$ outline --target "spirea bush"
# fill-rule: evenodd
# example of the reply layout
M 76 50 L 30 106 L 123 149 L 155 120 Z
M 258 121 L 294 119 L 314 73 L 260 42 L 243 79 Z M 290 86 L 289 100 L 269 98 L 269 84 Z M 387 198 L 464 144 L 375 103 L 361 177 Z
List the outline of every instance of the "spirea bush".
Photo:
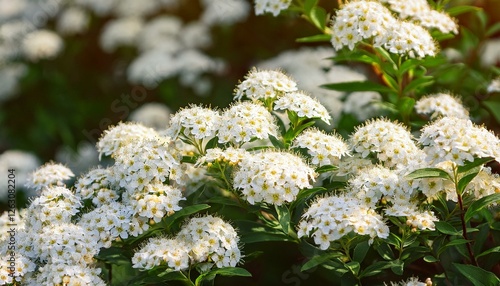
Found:
M 163 129 L 153 119 L 118 122 L 103 131 L 96 145 L 95 156 L 102 164 L 80 173 L 52 160 L 32 172 L 25 186 L 37 193 L 24 210 L 11 210 L 0 216 L 0 285 L 500 285 L 500 139 L 495 131 L 483 124 L 457 94 L 440 89 L 440 76 L 455 65 L 439 49 L 444 41 L 464 31 L 455 15 L 480 12 L 476 6 L 450 6 L 446 1 L 340 1 L 331 12 L 321 7 L 321 1 L 255 0 L 255 14 L 299 14 L 321 33 L 299 39 L 299 42 L 326 42 L 332 52 L 327 60 L 342 67 L 331 71 L 347 71 L 351 64 L 367 74 L 359 75 L 352 71 L 354 81 L 326 81 L 321 83 L 324 90 L 342 92 L 344 103 L 369 91 L 367 104 L 378 108 L 358 109 L 360 116 L 346 116 L 346 108 L 336 113 L 283 69 L 253 68 L 235 84 L 232 102 L 226 107 L 194 103 L 172 112 Z M 175 33 L 168 40 L 181 46 L 174 19 L 157 19 L 140 35 L 144 22 L 115 7 L 114 14 L 127 14 L 107 26 L 100 42 L 109 51 L 120 45 L 136 42 L 147 57 L 148 44 L 166 42 L 164 49 L 177 47 L 163 38 L 160 42 L 134 40 Z M 63 47 L 58 38 L 39 30 L 26 37 L 21 48 L 31 62 L 56 57 Z M 66 10 L 59 29 L 66 32 L 80 31 L 87 20 L 81 10 Z M 279 259 L 282 266 L 257 267 L 268 259 L 292 253 L 294 261 Z M 136 13 L 149 15 L 161 5 L 146 0 Z M 484 104 L 490 110 L 498 93 L 494 79 L 485 91 L 494 98 Z M 215 6 L 207 2 L 206 23 L 216 23 Z M 111 8 L 90 0 L 87 4 L 104 13 Z M 500 30 L 498 23 L 487 28 L 484 23 L 484 33 L 493 35 Z M 304 68 L 324 74 L 326 66 L 306 66 Z M 498 111 L 491 111 L 491 116 L 498 117 Z M 493 66 L 489 73 L 499 73 Z M 246 6 L 234 0 L 231 3 Z

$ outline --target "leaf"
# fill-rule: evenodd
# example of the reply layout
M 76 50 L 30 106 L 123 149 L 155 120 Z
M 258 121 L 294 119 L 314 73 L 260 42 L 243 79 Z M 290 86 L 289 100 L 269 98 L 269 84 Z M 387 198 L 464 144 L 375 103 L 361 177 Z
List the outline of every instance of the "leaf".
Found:
M 459 174 L 461 174 L 465 173 L 470 170 L 474 168 L 485 164 L 494 160 L 494 158 L 492 157 L 486 157 L 482 158 L 476 158 L 473 162 L 469 162 L 462 166 L 459 166 L 457 170 Z
M 273 228 L 263 224 L 257 222 L 246 220 L 235 221 L 240 231 L 241 235 L 241 241 L 248 244 L 253 243 L 269 241 L 291 241 L 290 237 L 286 235 L 279 229 Z
M 345 264 L 345 266 L 356 276 L 358 275 L 360 268 L 360 263 L 356 261 L 351 261 Z
M 312 258 L 302 265 L 301 270 L 301 272 L 303 272 L 311 269 L 332 259 L 343 255 L 339 252 L 326 252 L 319 255 L 313 256 Z
M 405 176 L 409 180 L 424 178 L 441 178 L 451 180 L 451 178 L 449 174 L 445 171 L 438 168 L 422 168 L 424 169 L 419 169 L 412 172 Z
M 464 276 L 475 286 L 481 286 L 500 285 L 500 279 L 493 273 L 472 265 L 468 265 L 453 263 L 458 272 Z
M 137 276 L 133 277 L 133 279 L 126 284 L 128 285 L 153 285 L 168 281 L 182 281 L 186 282 L 190 281 L 179 271 L 176 271 L 172 269 L 168 268 L 162 267 L 156 267 L 148 271 L 142 272 Z
M 410 82 L 409 84 L 404 87 L 403 93 L 406 94 L 407 94 L 413 91 L 433 84 L 434 82 L 434 77 L 432 76 L 424 76 Z
M 373 263 L 365 268 L 361 273 L 360 276 L 360 278 L 365 277 L 376 275 L 380 273 L 384 270 L 391 267 L 392 263 L 388 261 L 379 261 L 374 263 Z
M 281 226 L 285 234 L 288 234 L 290 226 L 290 221 L 291 219 L 290 212 L 286 205 L 282 205 L 280 206 L 276 206 L 276 211 L 278 215 L 278 219 Z
M 500 22 L 498 22 L 493 25 L 489 27 L 485 34 L 486 37 L 490 37 L 499 32 L 500 32 Z
M 453 235 L 461 235 L 461 232 L 459 231 L 449 223 L 444 221 L 436 221 L 435 224 L 436 229 L 440 232 L 444 234 L 455 236 Z
M 474 12 L 481 11 L 481 8 L 473 6 L 461 5 L 463 6 L 459 6 L 453 7 L 451 8 L 446 11 L 449 15 L 454 17 L 455 16 L 469 12 Z
M 394 273 L 398 275 L 402 275 L 404 270 L 404 261 L 397 259 L 392 262 L 391 269 Z
M 498 124 L 499 122 L 500 124 L 500 102 L 490 101 L 482 101 L 482 105 L 483 104 L 489 109 L 491 113 L 494 117 Z
M 388 244 L 379 242 L 374 248 L 379 254 L 383 259 L 391 261 L 395 259 L 394 254 L 391 248 Z
M 399 68 L 399 73 L 402 74 L 403 74 L 410 70 L 414 69 L 420 65 L 421 65 L 422 61 L 421 59 L 408 59 L 404 61 Z
M 214 279 L 215 279 L 216 275 L 227 276 L 233 276 L 250 277 L 252 276 L 250 272 L 243 268 L 237 267 L 223 267 L 225 268 L 221 268 L 215 269 L 200 275 L 195 281 L 195 285 L 202 285 L 203 280 L 204 281 L 210 281 Z
M 499 252 L 500 252 L 500 246 L 495 246 L 497 247 L 494 247 L 483 252 L 477 255 L 476 254 L 476 258 L 478 258 L 492 253 Z
M 162 224 L 169 230 L 176 221 L 185 217 L 209 208 L 211 207 L 210 205 L 206 204 L 197 204 L 199 205 L 195 205 L 187 206 L 180 210 L 174 213 L 174 214 L 163 219 Z
M 303 43 L 322 42 L 329 42 L 331 39 L 331 35 L 325 34 L 316 34 L 318 35 L 309 36 L 296 39 L 296 42 Z
M 304 202 L 311 197 L 320 193 L 323 193 L 327 191 L 327 189 L 323 187 L 316 187 L 314 188 L 301 190 L 298 194 L 295 200 L 296 201 L 293 201 L 290 207 L 290 209 L 294 210 L 296 206 Z
M 273 135 L 269 135 L 269 138 L 274 147 L 278 149 L 285 149 L 285 146 L 283 142 L 278 139 L 274 136 Z
M 306 0 L 304 3 L 304 10 L 305 14 L 309 14 L 315 6 L 317 6 L 319 0 Z
M 474 172 L 474 173 L 469 174 L 461 178 L 457 184 L 458 192 L 462 195 L 465 189 L 472 180 L 477 176 L 478 172 Z
M 333 171 L 338 170 L 338 167 L 333 165 L 323 165 L 323 166 L 316 168 L 315 172 L 318 173 L 324 173 Z
M 481 198 L 481 199 L 475 201 L 470 205 L 465 214 L 464 218 L 465 222 L 467 222 L 479 211 L 485 207 L 491 204 L 496 202 L 500 202 L 500 193 L 496 193 Z
M 429 255 L 426 256 L 422 259 L 426 262 L 430 263 L 439 262 L 439 259 L 433 256 Z
M 350 52 L 346 52 L 342 54 L 340 54 L 331 58 L 334 62 L 351 61 L 355 61 L 370 64 L 378 64 L 380 63 L 379 58 L 378 58 L 374 55 L 363 50 L 357 50 Z
M 327 84 L 321 85 L 322 89 L 323 88 L 340 91 L 354 92 L 359 91 L 369 91 L 390 92 L 393 90 L 388 87 L 374 82 L 368 81 L 353 81 L 351 82 L 346 82 Z
M 327 18 L 327 13 L 325 9 L 321 7 L 317 6 L 316 6 L 312 8 L 310 14 L 309 12 L 309 17 L 311 21 L 316 27 L 322 31 L 326 30 L 325 29 Z
M 398 104 L 398 108 L 401 113 L 404 114 L 411 114 L 412 111 L 415 104 L 415 99 L 410 97 L 403 97 Z
M 370 245 L 367 240 L 357 244 L 355 248 L 354 247 L 353 260 L 358 262 L 361 263 L 364 259 L 370 247 Z
M 97 259 L 105 262 L 106 263 L 118 265 L 125 264 L 129 264 L 130 262 L 130 258 L 125 255 L 124 256 L 124 251 L 122 248 L 116 247 L 112 247 L 108 248 L 102 248 L 99 252 L 99 253 L 96 257 Z

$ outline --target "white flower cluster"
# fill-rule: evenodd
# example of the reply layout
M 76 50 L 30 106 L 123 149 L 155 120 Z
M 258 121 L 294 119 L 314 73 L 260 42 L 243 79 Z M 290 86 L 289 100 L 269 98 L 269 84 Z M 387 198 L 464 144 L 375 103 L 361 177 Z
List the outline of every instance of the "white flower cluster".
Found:
M 411 277 L 404 281 L 396 282 L 390 282 L 390 286 L 432 286 L 433 284 L 431 278 L 428 278 L 424 281 L 426 282 L 420 282 L 418 278 L 416 277 Z M 387 283 L 384 283 L 385 286 L 387 286 Z
M 296 197 L 300 190 L 312 187 L 311 182 L 316 176 L 314 169 L 307 165 L 302 158 L 290 153 L 274 151 L 260 152 L 262 153 L 251 154 L 243 159 L 239 164 L 234 174 L 233 185 L 235 189 L 240 190 L 245 200 L 252 204 L 263 202 L 276 205 L 281 205 L 287 202 L 292 202 Z
M 317 245 L 324 250 L 328 249 L 331 243 L 352 232 L 362 235 L 370 235 L 370 241 L 377 237 L 384 239 L 389 236 L 389 228 L 385 224 L 381 215 L 377 214 L 374 210 L 369 208 L 361 201 L 355 198 L 347 196 L 332 196 L 317 199 L 308 209 L 303 215 L 301 221 L 298 226 L 298 237 L 312 237 Z
M 238 84 L 235 90 L 234 100 L 240 100 L 244 97 L 254 100 L 264 100 L 270 98 L 275 98 L 289 92 L 297 91 L 297 83 L 283 72 L 272 70 L 260 70 L 254 69 L 246 75 L 245 80 Z
M 180 135 L 184 137 L 198 139 L 209 139 L 215 136 L 221 117 L 219 113 L 215 110 L 198 106 L 191 106 L 188 108 L 184 108 L 176 112 L 170 119 L 170 125 L 166 132 L 172 137 L 175 138 Z
M 372 1 L 353 1 L 344 5 L 337 11 L 332 23 L 332 36 L 331 41 L 334 48 L 338 50 L 346 46 L 352 51 L 356 44 L 364 40 L 372 40 L 372 44 L 376 47 L 382 47 L 393 53 L 407 55 L 411 57 L 418 57 L 433 56 L 437 53 L 437 48 L 431 36 L 427 30 L 416 24 L 400 20 L 393 17 L 390 11 L 378 2 Z
M 378 113 L 379 108 L 376 103 L 381 101 L 380 93 L 367 91 L 363 92 L 353 92 L 349 93 L 325 89 L 320 87 L 323 83 L 336 83 L 354 81 L 364 81 L 368 79 L 365 74 L 350 67 L 343 65 L 335 64 L 327 58 L 334 56 L 334 52 L 331 48 L 325 47 L 319 47 L 313 48 L 307 47 L 303 47 L 297 50 L 291 50 L 283 52 L 274 58 L 272 58 L 258 64 L 258 67 L 262 69 L 282 69 L 295 79 L 301 84 L 301 88 L 307 92 L 314 95 L 329 112 L 330 115 L 334 116 L 332 124 L 332 128 L 336 123 L 336 119 L 341 118 L 337 115 L 343 113 L 353 114 L 359 121 L 363 121 L 374 116 Z
M 458 26 L 455 19 L 451 18 L 447 13 L 438 11 L 432 9 L 426 0 L 415 0 L 411 1 L 399 0 L 379 0 L 380 2 L 388 4 L 390 9 L 395 12 L 397 12 L 402 19 L 409 19 L 420 24 L 422 26 L 429 29 L 435 28 L 439 30 L 443 33 L 458 33 Z
M 354 151 L 361 154 L 362 157 L 365 158 L 372 154 L 387 167 L 397 167 L 406 168 L 408 165 L 418 163 L 422 156 L 422 152 L 417 146 L 413 138 L 408 129 L 401 124 L 392 122 L 386 119 L 378 119 L 365 122 L 361 127 L 357 127 L 355 132 L 350 136 L 350 143 Z
M 108 156 L 116 152 L 118 148 L 130 142 L 141 140 L 151 139 L 157 136 L 157 134 L 154 129 L 146 127 L 141 124 L 133 123 L 120 123 L 114 127 L 106 129 L 103 134 L 97 143 L 97 148 L 100 158 L 103 154 Z
M 165 129 L 169 124 L 170 117 L 173 112 L 166 105 L 161 103 L 151 102 L 152 103 L 147 103 L 141 106 L 135 110 L 130 114 L 129 119 L 131 121 L 140 123 L 147 127 L 149 127 L 159 131 Z
M 228 267 L 235 267 L 240 261 L 241 257 L 241 253 L 238 246 L 239 242 L 239 238 L 235 230 L 229 223 L 225 222 L 220 218 L 208 215 L 201 217 L 196 217 L 189 220 L 175 237 L 169 239 L 164 237 L 152 238 L 135 253 L 132 259 L 133 267 L 147 270 L 159 265 L 165 265 L 178 271 L 188 269 L 190 265 L 205 262 L 213 263 L 217 268 Z
M 63 181 L 67 180 L 74 176 L 73 172 L 68 168 L 61 164 L 55 163 L 47 163 L 39 168 L 29 176 L 27 184 L 25 185 L 29 188 L 39 191 L 46 187 L 53 186 L 60 186 L 64 185 Z
M 40 161 L 34 154 L 27 152 L 19 150 L 11 149 L 13 150 L 8 150 L 0 154 L 0 171 L 4 174 L 8 174 L 8 170 L 11 169 L 15 170 L 16 179 L 16 183 L 19 193 L 22 189 L 28 197 L 29 197 L 35 194 L 32 192 L 25 192 L 29 189 L 23 190 L 23 187 L 28 183 L 28 179 L 31 173 L 40 166 Z M 8 180 L 4 180 L 0 182 L 0 201 L 7 201 L 8 197 Z
M 500 77 L 496 77 L 498 78 L 493 79 L 490 83 L 487 88 L 487 92 L 490 93 L 500 92 Z
M 469 118 L 469 113 L 467 109 L 463 106 L 461 100 L 456 97 L 446 93 L 435 93 L 437 94 L 432 94 L 421 97 L 415 104 L 415 109 L 417 113 L 421 114 L 430 115 L 430 119 L 435 119 L 442 116 L 446 116 L 467 119 Z
M 272 115 L 263 105 L 256 102 L 243 101 L 241 102 L 236 102 L 223 112 L 222 119 L 218 128 L 218 133 L 219 143 L 227 143 L 229 142 L 236 145 L 245 143 L 257 139 L 268 139 L 270 135 L 277 137 L 278 128 Z
M 255 13 L 256 15 L 260 15 L 266 13 L 272 13 L 274 17 L 275 16 L 279 15 L 282 10 L 286 10 L 290 5 L 292 1 L 293 0 L 254 0 L 255 4 Z
M 495 160 L 500 161 L 500 139 L 493 133 L 481 126 L 477 126 L 468 119 L 452 117 L 444 117 L 430 123 L 421 130 L 422 132 L 418 141 L 424 146 L 423 150 L 427 156 L 427 161 L 432 165 L 446 161 L 450 161 L 460 165 L 473 161 L 475 157 L 493 157 Z
M 51 59 L 55 57 L 60 53 L 64 46 L 63 41 L 59 35 L 51 31 L 47 30 L 36 30 L 26 35 L 24 39 L 22 44 L 22 48 L 23 52 L 27 59 L 33 62 L 36 62 L 43 59 Z
M 331 117 L 327 109 L 316 100 L 308 95 L 302 92 L 290 92 L 278 98 L 275 102 L 274 110 L 287 110 L 291 111 L 296 112 L 299 117 L 312 118 L 319 118 L 323 121 L 328 124 L 330 123 Z
M 339 135 L 329 135 L 317 129 L 309 129 L 311 130 L 306 130 L 296 137 L 293 143 L 292 147 L 306 148 L 308 154 L 312 157 L 311 164 L 321 166 L 328 165 L 338 165 L 341 158 L 349 155 L 349 147 Z

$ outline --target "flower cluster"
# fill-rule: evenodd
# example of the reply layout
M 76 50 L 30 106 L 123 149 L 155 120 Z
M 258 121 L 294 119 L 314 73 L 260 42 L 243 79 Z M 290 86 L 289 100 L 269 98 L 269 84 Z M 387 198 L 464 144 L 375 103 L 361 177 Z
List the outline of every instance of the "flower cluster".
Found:
M 191 106 L 191 107 L 182 109 L 173 115 L 170 120 L 170 125 L 166 133 L 175 138 L 180 135 L 189 138 L 202 139 L 214 137 L 220 121 L 221 121 L 220 114 L 216 111 L 209 108 L 205 108 L 197 106 Z
M 392 53 L 407 55 L 411 57 L 418 57 L 433 56 L 437 53 L 437 48 L 429 32 L 421 26 L 394 18 L 388 9 L 378 2 L 372 1 L 353 1 L 344 5 L 337 11 L 332 23 L 332 36 L 331 41 L 335 49 L 338 50 L 346 46 L 352 51 L 356 44 L 364 40 L 371 40 L 374 47 L 383 47 Z
M 330 123 L 331 117 L 329 114 L 327 109 L 321 104 L 319 102 L 308 95 L 302 92 L 290 92 L 277 99 L 275 102 L 274 110 L 286 110 L 295 112 L 299 117 L 306 118 L 318 118 L 328 124 Z
M 452 117 L 444 117 L 430 123 L 424 127 L 418 141 L 424 146 L 423 150 L 427 156 L 427 161 L 431 164 L 435 164 L 446 161 L 452 161 L 459 165 L 463 165 L 467 161 L 471 162 L 476 157 L 494 157 L 498 162 L 500 159 L 500 139 L 494 134 L 483 127 L 475 125 L 468 119 Z
M 244 97 L 254 100 L 261 100 L 278 97 L 284 94 L 284 93 L 297 91 L 297 83 L 280 71 L 266 70 L 262 71 L 255 69 L 247 74 L 244 81 L 236 86 L 234 100 L 240 100 Z
M 286 10 L 290 5 L 292 1 L 293 0 L 255 0 L 255 11 L 256 15 L 260 15 L 266 13 L 271 13 L 275 16 L 277 16 L 282 10 Z
M 60 186 L 64 185 L 63 181 L 70 179 L 74 176 L 73 172 L 65 166 L 61 164 L 55 163 L 47 163 L 39 168 L 34 172 L 31 175 L 28 179 L 26 186 L 33 189 L 39 191 L 46 187 L 53 186 Z
M 263 202 L 277 205 L 281 205 L 287 202 L 292 202 L 296 197 L 300 190 L 312 187 L 311 182 L 316 176 L 314 169 L 307 165 L 302 158 L 290 153 L 274 151 L 267 151 L 246 156 L 239 164 L 234 174 L 233 187 L 241 192 L 245 200 L 252 204 Z
M 239 242 L 239 238 L 235 230 L 229 223 L 225 222 L 220 218 L 208 215 L 201 217 L 196 217 L 189 220 L 175 237 L 171 238 L 160 237 L 151 239 L 134 254 L 132 261 L 134 268 L 149 269 L 163 264 L 176 270 L 185 270 L 191 265 L 204 262 L 210 262 L 218 268 L 236 266 L 240 261 L 241 257 L 241 253 L 238 246 Z
M 349 147 L 339 135 L 329 135 L 317 129 L 304 130 L 305 131 L 295 138 L 292 147 L 306 148 L 307 152 L 312 158 L 311 163 L 314 165 L 322 166 L 327 165 L 338 165 L 341 158 L 349 154 Z
M 469 118 L 469 113 L 467 109 L 463 106 L 461 100 L 456 97 L 446 93 L 438 93 L 427 95 L 422 97 L 416 102 L 415 107 L 416 112 L 420 114 L 430 115 L 430 119 L 435 119 L 442 116 L 446 116 L 467 119 Z
M 376 237 L 383 238 L 387 238 L 389 234 L 389 228 L 384 222 L 382 216 L 378 214 L 361 201 L 355 198 L 341 195 L 342 196 L 332 196 L 317 199 L 307 210 L 302 216 L 302 219 L 298 226 L 298 237 L 312 237 L 317 245 L 324 250 L 329 248 L 331 242 L 338 240 L 352 232 L 362 235 L 369 235 L 371 241 Z

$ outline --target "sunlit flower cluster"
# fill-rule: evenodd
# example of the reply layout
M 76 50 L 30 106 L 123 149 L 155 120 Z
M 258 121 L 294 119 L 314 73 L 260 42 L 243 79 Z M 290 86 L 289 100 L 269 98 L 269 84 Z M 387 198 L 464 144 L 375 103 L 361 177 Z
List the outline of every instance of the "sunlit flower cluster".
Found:
M 30 188 L 34 189 L 38 191 L 50 186 L 60 186 L 64 185 L 64 181 L 69 179 L 73 177 L 74 175 L 72 171 L 64 165 L 56 163 L 47 163 L 39 168 L 34 172 L 31 175 L 28 179 L 26 186 Z
M 281 205 L 286 202 L 292 202 L 298 194 L 300 190 L 312 187 L 311 182 L 316 176 L 314 169 L 307 165 L 301 157 L 290 153 L 284 152 L 270 151 L 253 154 L 248 156 L 239 163 L 234 175 L 233 187 L 241 191 L 242 197 L 251 204 L 262 202 L 278 205 Z
M 259 70 L 255 69 L 248 73 L 244 80 L 236 86 L 234 100 L 240 100 L 244 98 L 255 100 L 263 100 L 278 97 L 288 92 L 292 92 L 297 91 L 297 83 L 292 79 L 290 77 L 279 71 L 269 70 Z
M 298 237 L 312 237 L 317 245 L 324 250 L 330 247 L 331 242 L 338 240 L 352 232 L 361 235 L 369 235 L 372 242 L 375 237 L 383 238 L 387 238 L 389 234 L 389 228 L 384 222 L 382 216 L 378 214 L 372 209 L 367 206 L 361 201 L 355 198 L 341 195 L 342 196 L 334 196 L 319 198 L 312 204 L 302 216 L 302 219 L 298 226 Z
M 436 94 L 426 95 L 418 100 L 415 105 L 415 109 L 417 113 L 422 114 L 429 115 L 431 119 L 435 119 L 442 116 L 449 116 L 466 119 L 470 118 L 468 110 L 464 107 L 460 99 L 456 97 L 446 93 L 438 93 Z
M 417 146 L 413 138 L 408 129 L 401 124 L 390 121 L 386 119 L 378 119 L 365 122 L 362 126 L 356 128 L 356 131 L 350 136 L 350 143 L 354 151 L 361 154 L 362 157 L 365 158 L 372 154 L 387 167 L 402 167 L 419 160 L 422 155 L 421 151 Z
M 171 238 L 160 237 L 151 239 L 134 254 L 132 261 L 134 268 L 150 269 L 159 265 L 165 265 L 176 270 L 186 270 L 190 265 L 203 262 L 209 262 L 219 268 L 232 266 L 233 267 L 239 263 L 241 258 L 241 253 L 239 249 L 239 237 L 234 229 L 229 223 L 225 222 L 220 218 L 208 215 L 201 217 L 196 217 L 189 220 L 175 237 Z
M 485 128 L 486 127 L 476 125 L 467 119 L 452 117 L 444 117 L 430 123 L 421 130 L 422 132 L 418 141 L 424 146 L 423 149 L 426 155 L 427 161 L 431 164 L 436 164 L 445 161 L 451 161 L 459 165 L 463 165 L 467 161 L 472 162 L 475 157 L 494 157 L 498 162 L 500 159 L 500 140 L 496 135 Z
M 170 120 L 170 125 L 167 131 L 170 136 L 174 138 L 180 135 L 188 138 L 203 139 L 207 138 L 209 139 L 215 135 L 221 118 L 220 114 L 216 111 L 212 109 L 199 106 L 191 106 L 191 107 L 182 109 L 173 115 Z
M 339 135 L 330 135 L 316 129 L 311 129 L 305 131 L 295 138 L 293 143 L 293 147 L 305 148 L 308 154 L 312 157 L 311 164 L 320 166 L 327 165 L 338 165 L 341 158 L 349 154 L 349 147 Z
M 434 56 L 437 51 L 437 48 L 429 32 L 422 27 L 412 23 L 403 21 L 395 18 L 388 9 L 378 2 L 372 1 L 353 1 L 344 5 L 337 11 L 332 23 L 332 36 L 331 41 L 336 51 L 346 46 L 351 50 L 360 42 L 364 41 L 377 47 L 383 47 L 392 53 L 407 55 L 411 57 L 417 57 Z
M 218 133 L 219 143 L 226 143 L 230 142 L 234 144 L 242 144 L 255 139 L 267 139 L 270 135 L 277 136 L 278 127 L 275 122 L 275 120 L 269 111 L 261 104 L 257 102 L 254 103 L 247 101 L 236 102 L 223 112 L 221 120 L 218 129 Z
M 104 155 L 103 154 L 108 156 L 112 154 L 122 146 L 129 142 L 133 142 L 139 140 L 143 140 L 150 139 L 154 138 L 158 136 L 157 132 L 154 129 L 143 126 L 145 125 L 134 123 L 120 123 L 115 126 L 104 131 L 96 146 L 100 156 Z
M 320 103 L 315 99 L 308 95 L 302 92 L 290 92 L 277 99 L 275 102 L 274 110 L 287 110 L 295 112 L 299 117 L 312 118 L 318 118 L 328 124 L 330 123 L 331 117 L 326 108 Z

